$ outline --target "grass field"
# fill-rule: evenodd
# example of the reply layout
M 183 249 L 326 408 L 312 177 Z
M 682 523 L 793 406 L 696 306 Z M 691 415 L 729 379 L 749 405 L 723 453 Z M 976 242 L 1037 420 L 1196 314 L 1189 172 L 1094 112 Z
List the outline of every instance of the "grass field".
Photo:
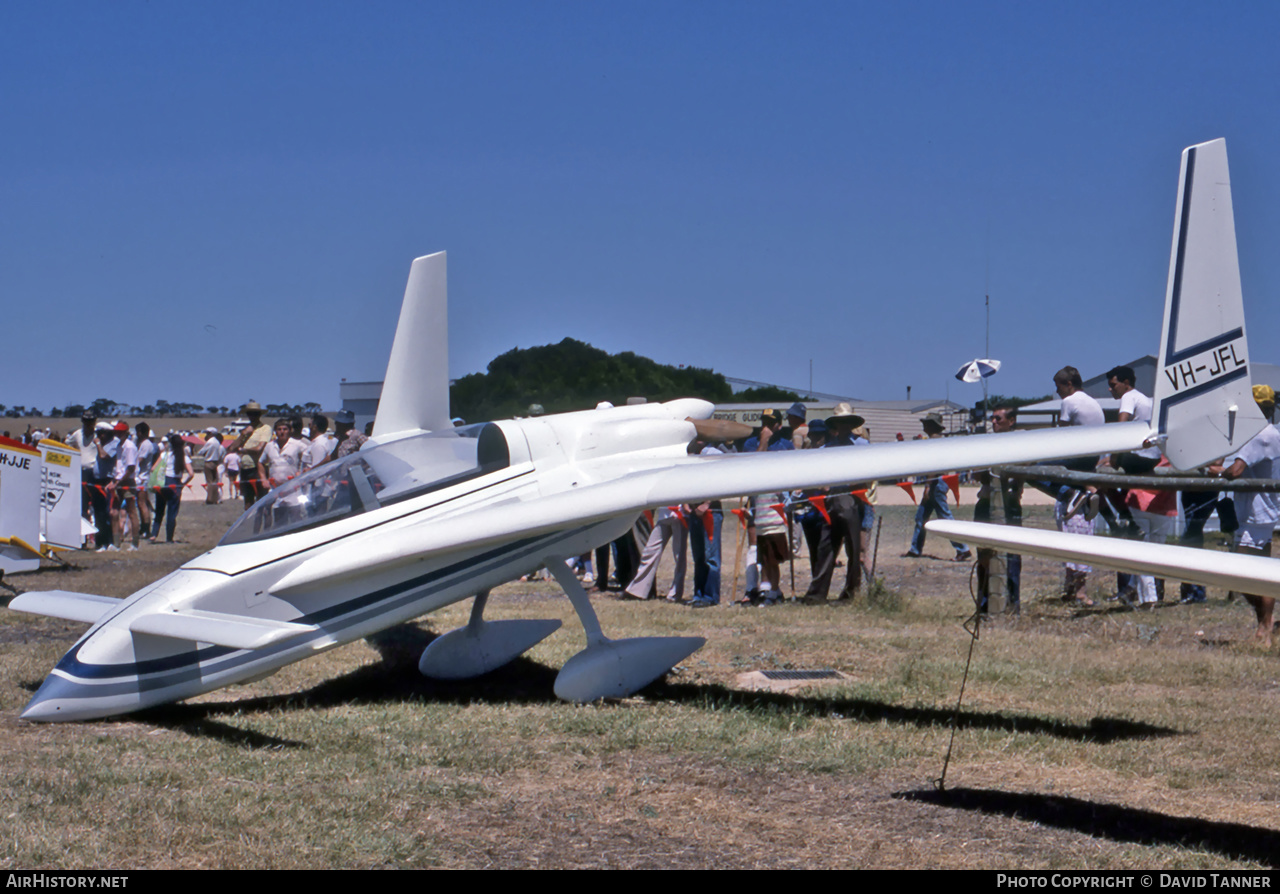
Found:
M 566 600 L 548 583 L 510 584 L 493 593 L 490 617 L 563 617 L 566 627 L 512 665 L 484 679 L 454 685 L 427 681 L 416 673 L 417 656 L 432 636 L 465 622 L 467 603 L 286 669 L 269 679 L 115 721 L 43 726 L 17 721 L 17 712 L 84 626 L 0 611 L 1 866 L 12 867 L 336 868 L 341 867 L 810 867 L 1129 868 L 1280 867 L 1280 660 L 1251 646 L 1252 613 L 1211 590 L 1208 604 L 1125 613 L 1106 602 L 1083 612 L 1059 602 L 1057 565 L 1026 559 L 1023 615 L 982 624 L 962 708 L 954 711 L 970 643 L 968 567 L 942 561 L 951 549 L 931 539 L 933 559 L 899 560 L 909 535 L 910 509 L 887 508 L 878 562 L 886 587 L 878 600 L 841 607 L 720 608 L 705 610 L 594 598 L 610 635 L 703 634 L 709 642 L 666 679 L 630 700 L 587 706 L 563 705 L 551 695 L 556 670 L 583 642 Z M 73 569 L 10 578 L 18 589 L 68 589 L 122 596 L 209 547 L 235 516 L 235 506 L 187 505 L 179 518 L 179 544 L 147 546 L 137 555 L 72 553 Z M 740 675 L 761 669 L 823 667 L 841 670 L 845 682 L 776 693 L 745 690 Z M 944 789 L 937 788 L 955 716 L 957 731 Z M 733 573 L 733 540 L 726 534 L 726 592 Z M 1109 575 L 1094 572 L 1095 597 L 1105 595 Z

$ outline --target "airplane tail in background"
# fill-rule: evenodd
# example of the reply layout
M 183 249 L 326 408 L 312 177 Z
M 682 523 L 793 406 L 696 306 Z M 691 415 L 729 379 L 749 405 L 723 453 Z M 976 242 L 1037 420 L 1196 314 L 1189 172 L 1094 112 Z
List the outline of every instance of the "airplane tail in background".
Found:
M 1164 318 L 1156 380 L 1152 418 L 1160 434 L 1165 436 L 1164 453 L 1178 469 L 1192 469 L 1238 450 L 1267 424 L 1252 397 L 1242 296 L 1225 141 L 1220 139 L 1189 147 L 1183 151 Z
M 402 432 L 446 430 L 451 427 L 449 395 L 446 255 L 443 251 L 415 259 L 411 268 L 374 425 L 374 437 L 380 437 Z

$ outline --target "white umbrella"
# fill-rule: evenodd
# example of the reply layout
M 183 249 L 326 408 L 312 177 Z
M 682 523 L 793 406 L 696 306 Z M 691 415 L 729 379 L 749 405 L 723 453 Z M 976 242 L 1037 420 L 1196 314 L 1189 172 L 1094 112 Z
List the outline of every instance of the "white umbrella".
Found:
M 995 374 L 1001 368 L 1001 361 L 992 359 L 974 359 L 961 367 L 955 375 L 958 380 L 968 383 L 976 383 Z

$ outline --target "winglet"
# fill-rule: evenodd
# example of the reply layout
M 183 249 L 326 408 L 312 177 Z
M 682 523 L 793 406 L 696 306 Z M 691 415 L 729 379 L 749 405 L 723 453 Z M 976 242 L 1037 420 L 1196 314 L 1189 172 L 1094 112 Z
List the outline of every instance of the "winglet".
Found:
M 374 426 L 374 437 L 409 431 L 446 429 L 450 427 L 449 398 L 446 252 L 442 251 L 415 259 L 411 267 Z
M 1186 148 L 1183 153 L 1152 419 L 1166 439 L 1164 453 L 1179 469 L 1191 469 L 1236 451 L 1267 424 L 1252 397 L 1242 296 L 1225 140 L 1219 139 Z

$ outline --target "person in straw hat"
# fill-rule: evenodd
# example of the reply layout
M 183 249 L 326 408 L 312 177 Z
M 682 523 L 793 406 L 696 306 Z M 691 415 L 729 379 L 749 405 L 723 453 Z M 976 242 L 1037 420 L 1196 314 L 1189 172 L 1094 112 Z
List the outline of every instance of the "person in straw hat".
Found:
M 803 599 L 804 604 L 826 605 L 838 553 L 843 546 L 846 554 L 846 580 L 837 599 L 850 600 L 857 594 L 862 580 L 861 559 L 861 537 L 862 505 L 848 487 L 832 489 L 825 498 L 825 508 L 830 521 L 818 522 L 816 543 L 812 548 L 814 552 L 812 581 Z M 821 450 L 867 444 L 865 439 L 855 438 L 852 432 L 866 421 L 854 412 L 849 402 L 841 402 L 834 407 L 832 415 L 825 420 L 827 435 Z
M 235 442 L 226 450 L 239 456 L 240 486 L 245 508 L 250 508 L 269 488 L 262 479 L 263 472 L 260 463 L 262 455 L 271 439 L 272 428 L 262 421 L 263 409 L 256 401 L 250 400 L 243 408 L 250 424 L 244 428 Z
M 924 525 L 931 515 L 936 513 L 939 519 L 949 520 L 953 518 L 947 499 L 949 489 L 946 483 L 939 477 L 927 479 L 918 507 L 915 523 L 915 529 L 909 550 L 902 556 L 908 558 L 920 558 L 923 553 L 926 534 Z M 941 415 L 935 412 L 926 415 L 922 421 L 925 438 L 935 438 L 942 437 L 945 431 Z M 972 555 L 968 547 L 964 544 L 952 541 L 951 544 L 955 551 L 953 561 L 966 562 L 971 560 Z

